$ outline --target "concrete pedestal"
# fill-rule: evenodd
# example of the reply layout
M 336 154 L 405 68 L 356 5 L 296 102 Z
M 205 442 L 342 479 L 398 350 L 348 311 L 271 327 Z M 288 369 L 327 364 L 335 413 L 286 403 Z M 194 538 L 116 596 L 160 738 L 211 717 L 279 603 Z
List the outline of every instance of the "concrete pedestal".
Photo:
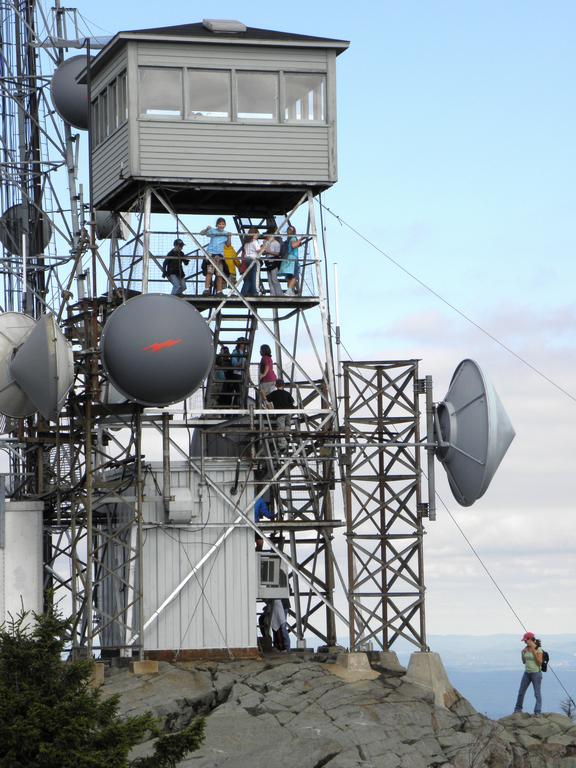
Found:
M 371 668 L 367 654 L 362 652 L 352 652 L 348 653 L 338 653 L 336 657 L 336 663 L 326 665 L 326 668 L 346 681 L 351 682 L 359 680 L 375 679 L 380 675 Z
M 448 708 L 457 700 L 458 696 L 450 682 L 439 654 L 431 652 L 416 652 L 411 655 L 405 680 L 429 690 L 433 692 L 436 706 Z
M 131 662 L 130 667 L 132 674 L 137 675 L 143 675 L 158 674 L 159 670 L 159 662 L 156 660 L 147 659 L 140 661 L 135 661 Z
M 388 671 L 403 674 L 407 672 L 406 668 L 401 665 L 398 659 L 396 652 L 387 650 L 389 651 L 384 651 L 374 652 L 369 655 L 373 663 L 383 668 Z
M 92 667 L 92 670 L 90 684 L 91 687 L 97 688 L 104 684 L 105 678 L 105 670 L 106 664 L 99 662 L 95 662 Z

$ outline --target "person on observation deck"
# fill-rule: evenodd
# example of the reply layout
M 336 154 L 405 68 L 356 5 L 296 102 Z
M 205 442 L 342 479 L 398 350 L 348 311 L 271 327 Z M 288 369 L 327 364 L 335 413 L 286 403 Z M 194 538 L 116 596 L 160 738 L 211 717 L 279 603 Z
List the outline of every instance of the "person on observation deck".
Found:
M 216 274 L 216 296 L 222 296 L 223 292 L 224 278 L 216 271 L 215 264 L 221 273 L 225 273 L 224 246 L 231 244 L 232 233 L 225 231 L 226 221 L 223 217 L 219 217 L 216 222 L 216 227 L 209 226 L 200 232 L 201 235 L 208 235 L 210 239 L 208 243 L 205 247 L 206 252 L 210 255 L 211 260 L 207 260 L 206 267 L 206 274 L 205 287 L 203 295 L 210 295 L 213 275 Z
M 173 241 L 173 247 L 166 256 L 162 265 L 163 274 L 169 281 L 172 285 L 172 289 L 171 294 L 178 296 L 183 294 L 186 289 L 186 281 L 183 266 L 188 264 L 190 260 L 183 258 L 183 252 L 184 242 L 178 238 Z

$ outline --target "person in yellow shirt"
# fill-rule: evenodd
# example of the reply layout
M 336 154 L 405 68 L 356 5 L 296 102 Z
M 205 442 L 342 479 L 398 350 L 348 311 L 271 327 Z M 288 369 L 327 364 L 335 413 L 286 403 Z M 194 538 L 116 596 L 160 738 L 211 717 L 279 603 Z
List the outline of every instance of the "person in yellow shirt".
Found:
M 228 279 L 234 286 L 236 283 L 236 276 L 237 270 L 240 267 L 241 261 L 238 257 L 237 253 L 232 245 L 226 244 L 223 250 L 224 261 L 228 270 Z
M 524 697 L 528 687 L 532 684 L 534 690 L 535 700 L 534 716 L 538 716 L 541 714 L 542 704 L 541 690 L 542 674 L 541 669 L 543 657 L 543 650 L 537 645 L 534 633 L 530 632 L 526 632 L 521 640 L 526 644 L 521 653 L 522 661 L 525 670 L 522 677 L 514 712 L 518 713 L 522 712 Z

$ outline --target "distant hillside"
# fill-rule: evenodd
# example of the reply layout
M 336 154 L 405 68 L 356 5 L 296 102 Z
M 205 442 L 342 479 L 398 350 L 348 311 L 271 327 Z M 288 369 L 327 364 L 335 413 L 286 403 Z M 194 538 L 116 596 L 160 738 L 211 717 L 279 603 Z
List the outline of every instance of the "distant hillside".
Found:
M 441 655 L 445 667 L 452 683 L 477 711 L 493 719 L 497 719 L 511 713 L 513 709 L 522 672 L 520 653 L 523 646 L 519 635 L 504 634 L 485 636 L 447 635 L 433 635 L 429 637 L 430 648 Z M 567 696 L 562 685 L 576 701 L 576 635 L 554 635 L 543 637 L 543 645 L 551 656 L 550 670 L 543 677 L 543 694 L 544 710 L 548 712 L 561 712 L 561 703 Z M 397 646 L 396 651 L 402 664 L 407 664 L 412 649 L 405 643 Z M 533 704 L 532 694 L 530 690 L 526 698 L 525 711 L 531 711 Z
M 520 631 L 517 635 L 501 634 L 482 636 L 460 635 L 428 635 L 428 642 L 431 650 L 441 655 L 445 666 L 473 671 L 492 670 L 518 670 L 520 662 L 520 653 L 523 646 Z M 542 636 L 543 645 L 551 656 L 551 662 L 556 672 L 576 671 L 576 635 L 558 635 Z M 407 662 L 410 655 L 416 648 L 406 641 L 400 640 L 392 646 L 402 664 Z M 344 647 L 348 647 L 348 639 L 343 637 L 337 641 Z
M 520 653 L 523 646 L 520 632 L 516 635 L 506 634 L 483 636 L 449 635 L 433 635 L 428 638 L 430 649 L 441 654 L 445 665 L 450 667 L 474 670 L 490 669 L 497 670 L 501 669 L 518 670 L 520 662 Z M 576 671 L 576 635 L 553 635 L 542 637 L 543 646 L 550 654 L 555 671 Z

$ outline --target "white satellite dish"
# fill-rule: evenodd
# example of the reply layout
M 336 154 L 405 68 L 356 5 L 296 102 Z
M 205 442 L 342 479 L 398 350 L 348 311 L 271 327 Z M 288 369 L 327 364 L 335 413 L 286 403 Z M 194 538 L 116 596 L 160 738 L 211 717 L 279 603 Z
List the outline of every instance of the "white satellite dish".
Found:
M 46 419 L 56 420 L 65 400 L 66 395 L 73 384 L 74 371 L 72 347 L 62 333 L 53 315 L 43 315 L 15 354 L 10 366 L 10 371 L 14 379 L 36 408 Z
M 475 361 L 466 358 L 457 366 L 444 400 L 435 407 L 435 429 L 436 455 L 445 468 L 453 495 L 462 506 L 470 506 L 484 494 L 515 435 L 514 429 L 494 388 Z
M 25 314 L 10 312 L 0 315 L 0 413 L 13 418 L 22 418 L 30 416 L 37 410 L 34 404 L 22 390 L 14 378 L 11 368 L 12 360 L 16 350 L 21 346 L 37 324 L 33 318 Z

